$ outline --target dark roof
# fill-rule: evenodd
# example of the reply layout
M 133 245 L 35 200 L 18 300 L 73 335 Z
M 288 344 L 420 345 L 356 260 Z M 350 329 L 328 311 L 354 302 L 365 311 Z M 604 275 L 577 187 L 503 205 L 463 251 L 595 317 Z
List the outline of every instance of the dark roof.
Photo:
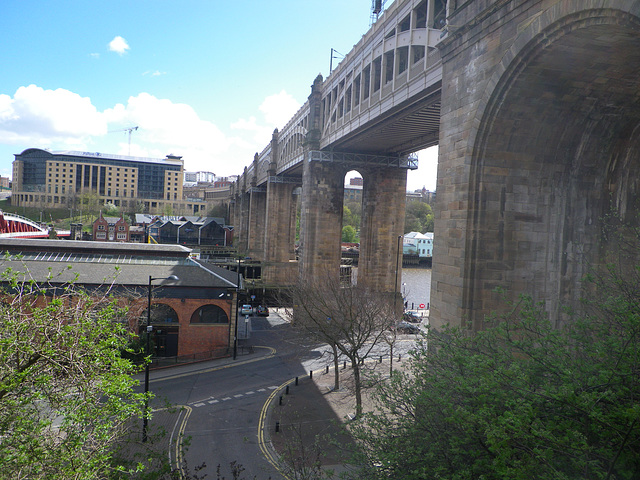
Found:
M 187 258 L 192 250 L 180 245 L 131 243 L 121 242 L 101 242 L 66 240 L 0 238 L 0 252 L 8 252 L 13 254 L 31 252 L 85 253 L 90 254 L 101 253 L 107 255 L 165 256 Z
M 41 284 L 47 282 L 54 284 L 68 283 L 75 281 L 79 284 L 95 286 L 112 284 L 135 287 L 148 285 L 149 277 L 160 279 L 174 275 L 178 277 L 178 281 L 168 283 L 157 280 L 154 285 L 165 284 L 178 287 L 201 288 L 235 288 L 238 280 L 237 273 L 189 257 L 190 250 L 178 245 L 161 245 L 71 241 L 53 240 L 20 240 L 28 248 L 19 248 L 17 240 L 1 239 L 0 244 L 2 251 L 11 253 L 0 260 L 0 273 L 10 268 L 24 279 L 32 279 Z M 82 248 L 91 244 L 94 248 Z M 100 249 L 96 245 L 105 247 Z

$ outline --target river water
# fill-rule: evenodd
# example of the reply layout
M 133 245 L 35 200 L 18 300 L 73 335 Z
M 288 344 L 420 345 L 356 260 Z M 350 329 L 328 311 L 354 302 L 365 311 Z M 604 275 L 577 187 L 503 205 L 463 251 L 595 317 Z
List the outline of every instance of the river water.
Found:
M 402 273 L 402 293 L 407 305 L 407 309 L 418 309 L 421 304 L 427 305 L 430 301 L 431 272 L 431 268 L 403 268 Z

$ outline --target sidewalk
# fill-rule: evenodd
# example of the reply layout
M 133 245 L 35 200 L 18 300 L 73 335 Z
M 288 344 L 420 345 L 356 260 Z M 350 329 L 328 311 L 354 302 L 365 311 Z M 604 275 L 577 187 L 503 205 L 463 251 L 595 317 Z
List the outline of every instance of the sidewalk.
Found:
M 330 369 L 328 375 L 325 370 L 314 372 L 312 379 L 307 376 L 299 378 L 298 385 L 293 381 L 289 384 L 288 395 L 285 387 L 273 397 L 265 433 L 278 457 L 287 464 L 284 469 L 295 469 L 299 471 L 303 465 L 307 467 L 317 462 L 325 469 L 329 469 L 338 473 L 344 470 L 349 463 L 355 442 L 348 432 L 346 426 L 355 414 L 355 400 L 351 367 L 344 368 L 340 364 L 340 391 L 334 391 L 334 370 Z M 388 357 L 382 363 L 372 362 L 366 366 L 381 375 L 388 375 L 389 369 Z M 363 411 L 372 409 L 372 401 L 366 389 L 363 389 Z M 394 370 L 402 368 L 402 363 L 395 358 L 394 363 Z
M 254 362 L 275 354 L 271 347 L 259 346 L 252 346 L 253 353 L 247 353 L 240 355 L 234 360 L 232 355 L 224 357 L 186 363 L 164 367 L 162 368 L 150 369 L 150 381 L 160 381 L 188 373 L 197 372 L 203 370 L 210 371 L 229 367 L 235 365 Z M 144 371 L 138 373 L 133 377 L 142 383 L 144 380 Z

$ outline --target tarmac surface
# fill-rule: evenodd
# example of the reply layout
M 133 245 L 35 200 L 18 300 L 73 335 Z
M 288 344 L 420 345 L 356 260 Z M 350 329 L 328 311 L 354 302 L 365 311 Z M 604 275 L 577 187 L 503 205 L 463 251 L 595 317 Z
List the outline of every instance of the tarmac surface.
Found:
M 340 390 L 334 390 L 334 368 L 329 360 L 322 367 L 318 367 L 312 374 L 290 379 L 272 390 L 261 410 L 257 433 L 258 443 L 265 458 L 285 479 L 300 478 L 299 472 L 320 468 L 341 472 L 347 467 L 354 442 L 345 428 L 355 415 L 355 399 L 350 365 L 341 362 L 338 368 L 340 375 Z M 191 407 L 184 409 L 170 410 L 156 410 L 150 428 L 163 430 L 166 434 L 162 443 L 168 442 L 172 466 L 192 473 L 196 465 L 186 465 L 180 442 L 189 419 Z M 152 376 L 156 379 L 180 376 L 191 373 L 231 368 L 239 364 L 259 362 L 274 355 L 275 349 L 256 346 L 250 354 L 240 356 L 235 361 L 231 357 L 152 371 Z M 368 362 L 362 368 L 368 372 L 374 371 L 380 375 L 389 375 L 389 358 L 385 358 Z M 365 389 L 363 395 L 364 411 L 371 409 L 371 400 Z M 394 354 L 394 369 L 402 369 L 402 361 Z M 403 335 L 403 341 L 413 343 L 414 335 Z M 277 480 L 277 476 L 271 475 L 271 480 Z
M 307 376 L 288 382 L 272 395 L 268 409 L 268 424 L 265 428 L 266 434 L 275 456 L 280 460 L 281 472 L 285 478 L 298 478 L 293 472 L 294 468 L 297 472 L 319 467 L 338 473 L 345 471 L 349 465 L 355 443 L 348 431 L 348 424 L 355 417 L 356 407 L 351 367 L 340 364 L 339 368 L 340 378 L 340 390 L 334 390 L 334 369 L 315 371 L 312 377 Z M 369 374 L 373 371 L 379 375 L 384 376 L 389 374 L 389 363 L 388 358 L 380 362 L 376 361 L 368 362 L 364 368 Z M 368 389 L 363 389 L 363 407 L 366 412 L 374 407 Z M 402 362 L 396 357 L 394 361 L 394 370 L 402 369 Z

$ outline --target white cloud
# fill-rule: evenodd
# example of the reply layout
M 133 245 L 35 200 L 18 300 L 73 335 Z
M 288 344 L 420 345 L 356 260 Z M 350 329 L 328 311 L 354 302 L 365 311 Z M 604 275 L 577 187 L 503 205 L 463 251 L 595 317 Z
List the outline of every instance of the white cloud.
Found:
M 131 154 L 139 156 L 163 157 L 170 153 L 183 156 L 188 170 L 206 170 L 219 171 L 230 163 L 229 153 L 232 144 L 236 143 L 234 139 L 226 137 L 220 129 L 211 122 L 201 119 L 191 106 L 172 102 L 166 99 L 159 99 L 147 93 L 141 93 L 134 97 L 130 97 L 126 105 L 119 104 L 104 112 L 105 117 L 111 125 L 129 126 L 138 126 L 139 130 L 133 133 L 131 144 Z M 115 153 L 128 154 L 128 143 L 123 142 L 119 144 L 120 151 Z
M 260 106 L 259 109 L 264 115 L 268 125 L 274 128 L 282 128 L 293 116 L 301 106 L 291 95 L 282 90 L 281 92 L 267 97 Z
M 35 85 L 18 88 L 13 98 L 7 95 L 0 95 L 0 136 L 4 139 L 3 143 L 31 145 L 48 145 L 56 143 L 67 145 L 84 145 L 91 136 L 101 135 L 107 132 L 106 124 L 102 116 L 92 104 L 90 99 L 64 89 L 46 90 Z
M 110 51 L 115 52 L 122 56 L 126 51 L 130 49 L 130 48 L 127 42 L 124 38 L 120 36 L 116 36 L 108 45 Z
M 156 70 L 154 71 L 146 71 L 141 75 L 145 76 L 149 75 L 152 76 L 159 76 L 166 75 L 166 72 Z
M 283 90 L 277 94 L 271 95 L 267 97 L 258 108 L 263 115 L 263 121 L 261 122 L 254 116 L 247 118 L 238 120 L 230 125 L 234 131 L 245 132 L 251 136 L 246 138 L 251 140 L 257 150 L 261 151 L 271 139 L 274 128 L 282 129 L 293 116 L 301 106 L 291 95 Z
M 23 148 L 38 147 L 59 150 L 67 149 L 159 158 L 171 153 L 182 156 L 187 170 L 208 170 L 222 176 L 240 174 L 246 165 L 250 164 L 255 154 L 267 146 L 274 128 L 284 126 L 300 106 L 285 92 L 267 97 L 259 107 L 259 115 L 220 126 L 200 117 L 191 106 L 156 97 L 148 93 L 141 93 L 101 112 L 91 103 L 91 99 L 63 89 L 47 90 L 35 85 L 18 88 L 14 96 L 0 94 L 0 143 L 7 145 L 18 145 Z M 130 146 L 128 133 L 121 130 L 138 125 L 138 130 L 132 132 Z

